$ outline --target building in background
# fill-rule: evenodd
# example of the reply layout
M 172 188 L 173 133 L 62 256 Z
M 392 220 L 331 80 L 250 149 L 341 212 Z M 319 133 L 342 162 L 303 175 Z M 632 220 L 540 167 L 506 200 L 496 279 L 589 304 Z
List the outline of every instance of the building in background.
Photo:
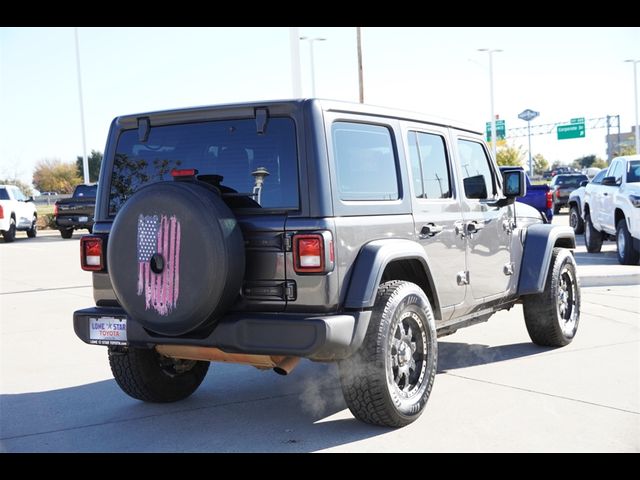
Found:
M 634 149 L 635 145 L 635 126 L 632 126 L 630 132 L 613 133 L 606 135 L 607 151 L 607 159 L 609 163 L 612 158 L 618 155 L 622 148 L 629 148 Z

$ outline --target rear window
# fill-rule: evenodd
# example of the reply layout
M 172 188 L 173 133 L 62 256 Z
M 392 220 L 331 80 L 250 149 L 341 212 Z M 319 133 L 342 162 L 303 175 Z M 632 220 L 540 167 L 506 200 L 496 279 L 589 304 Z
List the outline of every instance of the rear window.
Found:
M 580 183 L 585 180 L 589 180 L 586 176 L 582 175 L 575 175 L 571 176 L 559 176 L 556 182 L 556 185 L 567 187 L 573 187 L 578 188 Z
M 73 197 L 96 197 L 97 185 L 87 186 L 89 185 L 78 185 L 74 191 Z
M 341 200 L 395 200 L 399 198 L 396 161 L 390 130 L 383 126 L 345 122 L 335 122 L 332 126 L 332 131 L 334 154 L 336 164 L 339 195 Z
M 115 215 L 129 197 L 142 187 L 155 182 L 172 180 L 171 173 L 172 169 L 197 169 L 197 178 L 218 187 L 224 197 L 243 197 L 241 202 L 234 202 L 234 208 L 294 209 L 299 207 L 297 156 L 294 121 L 289 118 L 272 118 L 267 122 L 265 133 L 257 134 L 255 119 L 228 120 L 152 127 L 147 142 L 139 142 L 137 129 L 122 132 L 117 144 L 110 189 L 109 216 Z
M 6 189 L 7 188 L 2 187 L 1 189 L 0 187 L 0 200 L 10 200 L 9 195 Z

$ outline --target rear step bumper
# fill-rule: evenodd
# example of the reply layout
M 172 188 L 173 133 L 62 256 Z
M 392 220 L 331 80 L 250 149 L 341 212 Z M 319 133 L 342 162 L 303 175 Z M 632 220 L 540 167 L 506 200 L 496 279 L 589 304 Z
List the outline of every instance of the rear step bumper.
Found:
M 194 338 L 186 336 L 170 337 L 153 334 L 119 308 L 101 307 L 93 307 L 74 312 L 73 318 L 75 334 L 83 341 L 90 344 L 105 344 L 90 338 L 90 319 L 104 317 L 127 318 L 126 345 L 138 347 L 152 347 L 156 345 L 189 345 L 205 347 L 215 347 L 227 352 L 236 353 L 297 356 L 319 360 L 335 360 L 345 358 L 355 351 L 361 344 L 368 326 L 371 311 L 350 312 L 346 314 L 320 316 L 316 315 L 236 313 L 227 315 L 220 320 L 212 332 L 204 338 Z

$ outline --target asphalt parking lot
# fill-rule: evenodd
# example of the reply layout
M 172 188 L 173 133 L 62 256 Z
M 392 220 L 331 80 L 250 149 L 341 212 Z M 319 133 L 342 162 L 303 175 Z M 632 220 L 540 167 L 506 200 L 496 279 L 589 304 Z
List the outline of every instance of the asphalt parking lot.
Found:
M 104 348 L 85 345 L 73 334 L 71 318 L 73 310 L 93 305 L 90 274 L 79 270 L 79 234 L 65 241 L 55 232 L 27 240 L 22 232 L 14 244 L 0 244 L 0 452 L 134 452 L 309 452 L 318 451 L 371 452 L 502 451 L 589 452 L 593 451 L 640 452 L 640 266 L 617 266 L 614 243 L 608 242 L 600 255 L 585 254 L 583 246 L 576 251 L 580 274 L 590 286 L 582 289 L 582 317 L 577 337 L 570 346 L 560 349 L 541 348 L 530 343 L 519 306 L 491 317 L 489 322 L 461 330 L 439 341 L 439 372 L 425 413 L 413 425 L 397 430 L 370 426 L 354 420 L 342 398 L 335 366 L 304 361 L 286 378 L 245 366 L 213 364 L 203 385 L 190 399 L 170 405 L 143 404 L 124 395 L 112 379 Z M 554 223 L 566 223 L 566 215 L 560 215 Z

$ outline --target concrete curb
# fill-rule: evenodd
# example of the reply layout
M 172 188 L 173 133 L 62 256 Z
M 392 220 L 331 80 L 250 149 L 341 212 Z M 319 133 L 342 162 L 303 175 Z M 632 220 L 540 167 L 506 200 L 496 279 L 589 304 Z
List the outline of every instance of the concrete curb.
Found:
M 625 274 L 599 275 L 581 275 L 578 270 L 578 275 L 581 287 L 619 286 L 625 286 L 636 285 L 640 286 L 640 274 L 636 273 Z

